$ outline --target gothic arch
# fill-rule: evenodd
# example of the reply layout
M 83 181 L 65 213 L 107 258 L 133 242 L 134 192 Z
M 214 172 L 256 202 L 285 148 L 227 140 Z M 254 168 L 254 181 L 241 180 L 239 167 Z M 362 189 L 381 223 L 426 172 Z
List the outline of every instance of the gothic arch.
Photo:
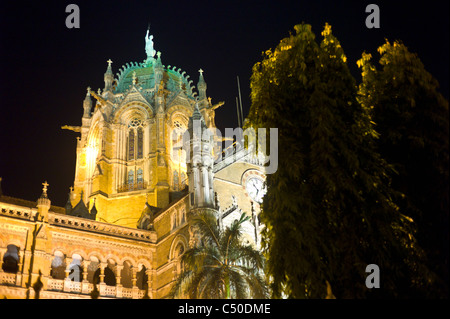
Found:
M 86 260 L 87 255 L 85 251 L 80 249 L 76 249 L 74 250 L 69 253 L 67 253 L 65 254 L 66 258 L 69 257 L 69 258 L 73 258 L 73 255 L 77 254 L 78 255 L 84 260 Z
M 112 254 L 107 254 L 109 255 L 106 255 L 105 259 L 107 263 L 111 260 L 112 261 L 113 261 L 115 265 L 119 265 L 118 264 L 120 260 L 117 256 Z
M 136 102 L 130 102 L 126 104 L 119 109 L 114 116 L 113 123 L 118 123 L 124 124 L 132 118 L 134 114 L 139 114 L 143 120 L 147 120 L 153 117 L 154 113 L 150 105 L 146 104 L 142 102 L 134 101 Z
M 138 267 L 140 265 L 146 266 L 144 267 L 148 270 L 152 268 L 151 265 L 151 264 L 148 260 L 144 259 L 139 259 L 137 262 Z
M 169 108 L 166 113 L 167 114 L 166 116 L 170 124 L 171 123 L 172 123 L 174 119 L 177 115 L 181 115 L 187 119 L 189 119 L 192 115 L 193 111 L 192 109 L 182 105 L 176 105 L 169 107 Z
M 179 245 L 180 244 L 182 245 L 184 250 L 183 251 L 184 253 L 187 249 L 188 245 L 188 241 L 186 237 L 182 234 L 178 234 L 174 239 L 171 244 L 170 250 L 169 257 L 171 261 L 178 257 L 179 256 L 177 253 L 177 248 Z
M 90 260 L 88 261 L 93 260 L 90 258 L 94 257 L 100 261 L 98 262 L 103 262 L 103 263 L 107 262 L 107 258 L 106 260 L 103 255 L 96 251 L 94 251 L 90 252 L 87 256 L 88 257 L 84 259 L 86 260 Z
M 126 256 L 124 257 L 119 260 L 119 264 L 122 265 L 124 265 L 125 262 L 129 262 L 130 263 L 132 267 L 137 267 L 137 262 L 136 264 L 135 260 L 128 256 Z
M 54 249 L 51 257 L 51 263 L 50 276 L 55 279 L 65 279 L 65 271 L 68 265 L 66 263 L 66 254 L 60 249 Z
M 59 246 L 55 246 L 51 251 L 51 256 L 55 256 L 58 253 L 60 253 L 64 255 L 64 258 L 66 258 L 68 254 L 67 255 L 66 249 L 65 247 Z
M 6 247 L 6 251 L 3 253 L 2 258 L 2 265 L 0 270 L 3 270 L 4 272 L 11 273 L 17 273 L 19 270 L 19 266 L 21 258 L 20 253 L 20 247 L 16 245 L 12 244 L 8 244 Z
M 11 239 L 6 241 L 7 244 L 4 246 L 2 247 L 6 247 L 10 245 L 13 245 L 19 248 L 20 249 L 22 249 L 22 244 L 24 244 L 21 240 L 17 239 Z
M 105 122 L 106 120 L 106 115 L 102 112 L 100 108 L 97 108 L 94 112 L 94 113 L 91 119 L 91 123 Z

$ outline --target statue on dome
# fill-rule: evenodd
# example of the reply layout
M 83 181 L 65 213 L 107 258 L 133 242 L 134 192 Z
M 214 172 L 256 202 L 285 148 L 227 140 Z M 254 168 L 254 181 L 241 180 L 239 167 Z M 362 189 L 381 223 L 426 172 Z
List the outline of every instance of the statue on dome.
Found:
M 153 58 L 156 53 L 156 52 L 153 47 L 153 35 L 149 35 L 149 29 L 151 28 L 148 28 L 145 38 L 146 43 L 145 50 L 147 55 L 147 59 Z

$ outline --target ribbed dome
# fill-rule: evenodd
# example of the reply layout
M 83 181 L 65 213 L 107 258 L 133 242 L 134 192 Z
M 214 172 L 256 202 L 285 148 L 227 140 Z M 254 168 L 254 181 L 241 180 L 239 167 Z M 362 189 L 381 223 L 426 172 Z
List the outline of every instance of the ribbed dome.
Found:
M 193 98 L 198 94 L 192 90 L 196 87 L 192 85 L 193 80 L 189 80 L 190 75 L 186 75 L 186 72 L 175 66 L 165 66 L 160 63 L 160 56 L 156 59 L 151 59 L 151 61 L 138 63 L 135 62 L 127 63 L 121 67 L 116 75 L 116 82 L 117 84 L 114 93 L 124 93 L 133 83 L 133 78 L 137 79 L 135 84 L 143 89 L 154 89 L 156 85 L 155 80 L 158 69 L 162 71 L 162 78 L 166 84 L 166 89 L 170 91 L 186 90 L 187 96 Z

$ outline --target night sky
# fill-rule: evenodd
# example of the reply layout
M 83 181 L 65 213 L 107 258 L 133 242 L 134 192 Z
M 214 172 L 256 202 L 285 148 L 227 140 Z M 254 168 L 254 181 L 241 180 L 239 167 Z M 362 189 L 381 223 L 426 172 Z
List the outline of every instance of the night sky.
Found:
M 216 123 L 220 129 L 237 126 L 235 98 L 237 94 L 236 76 L 240 77 L 244 114 L 248 113 L 250 105 L 250 91 L 249 84 L 252 66 L 262 58 L 262 52 L 277 45 L 281 39 L 294 32 L 293 26 L 302 22 L 311 24 L 318 40 L 325 22 L 330 23 L 346 54 L 352 72 L 359 82 L 360 76 L 356 63 L 363 51 L 370 52 L 378 60 L 376 49 L 386 38 L 390 40 L 401 39 L 412 52 L 417 52 L 427 70 L 440 82 L 442 94 L 448 99 L 449 75 L 449 1 L 425 1 L 420 4 L 410 1 L 215 1 L 71 1 L 0 1 L 0 175 L 4 194 L 33 201 L 37 200 L 42 191 L 41 183 L 47 180 L 49 184 L 49 197 L 54 205 L 64 206 L 69 188 L 73 184 L 75 169 L 76 133 L 60 129 L 62 125 L 80 125 L 83 112 L 82 104 L 88 85 L 94 90 L 104 87 L 103 75 L 106 70 L 108 59 L 112 59 L 114 75 L 126 62 L 141 62 L 146 58 L 144 37 L 149 23 L 155 50 L 161 51 L 162 64 L 184 69 L 197 86 L 199 68 L 203 68 L 208 94 L 214 103 L 225 100 L 225 105 L 216 111 Z M 369 29 L 365 27 L 366 7 L 370 2 L 379 5 L 381 16 L 381 29 Z M 65 27 L 66 6 L 71 3 L 77 4 L 80 9 L 81 22 L 80 29 L 69 29 Z

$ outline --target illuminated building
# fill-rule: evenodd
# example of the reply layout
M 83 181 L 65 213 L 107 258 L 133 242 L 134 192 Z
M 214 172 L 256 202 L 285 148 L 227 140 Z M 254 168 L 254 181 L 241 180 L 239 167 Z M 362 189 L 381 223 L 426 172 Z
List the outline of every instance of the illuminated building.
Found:
M 0 298 L 33 298 L 34 290 L 30 287 L 39 279 L 43 285 L 39 298 L 89 298 L 94 282 L 98 282 L 100 298 L 165 298 L 180 270 L 180 255 L 195 243 L 195 230 L 189 224 L 189 216 L 200 208 L 214 211 L 223 225 L 228 225 L 244 211 L 253 217 L 244 224 L 245 240 L 259 246 L 259 224 L 257 216 L 265 177 L 261 160 L 248 154 L 242 146 L 227 150 L 222 160 L 216 160 L 222 150 L 213 142 L 200 141 L 199 147 L 205 155 L 187 164 L 186 145 L 197 143 L 191 140 L 183 143 L 182 135 L 196 119 L 206 128 L 215 128 L 215 109 L 224 103 L 212 104 L 206 93 L 207 86 L 201 69 L 196 91 L 188 75 L 178 67 L 162 65 L 161 53 L 154 51 L 152 37 L 146 34 L 146 59 L 142 62 L 131 62 L 122 66 L 115 77 L 112 71 L 112 61 L 108 60 L 103 89 L 95 92 L 88 88 L 83 104 L 82 126 L 66 126 L 62 127 L 80 134 L 77 139 L 75 179 L 64 208 L 52 206 L 47 192 L 48 184 L 44 183 L 43 193 L 36 203 L 10 197 L 0 193 Z

